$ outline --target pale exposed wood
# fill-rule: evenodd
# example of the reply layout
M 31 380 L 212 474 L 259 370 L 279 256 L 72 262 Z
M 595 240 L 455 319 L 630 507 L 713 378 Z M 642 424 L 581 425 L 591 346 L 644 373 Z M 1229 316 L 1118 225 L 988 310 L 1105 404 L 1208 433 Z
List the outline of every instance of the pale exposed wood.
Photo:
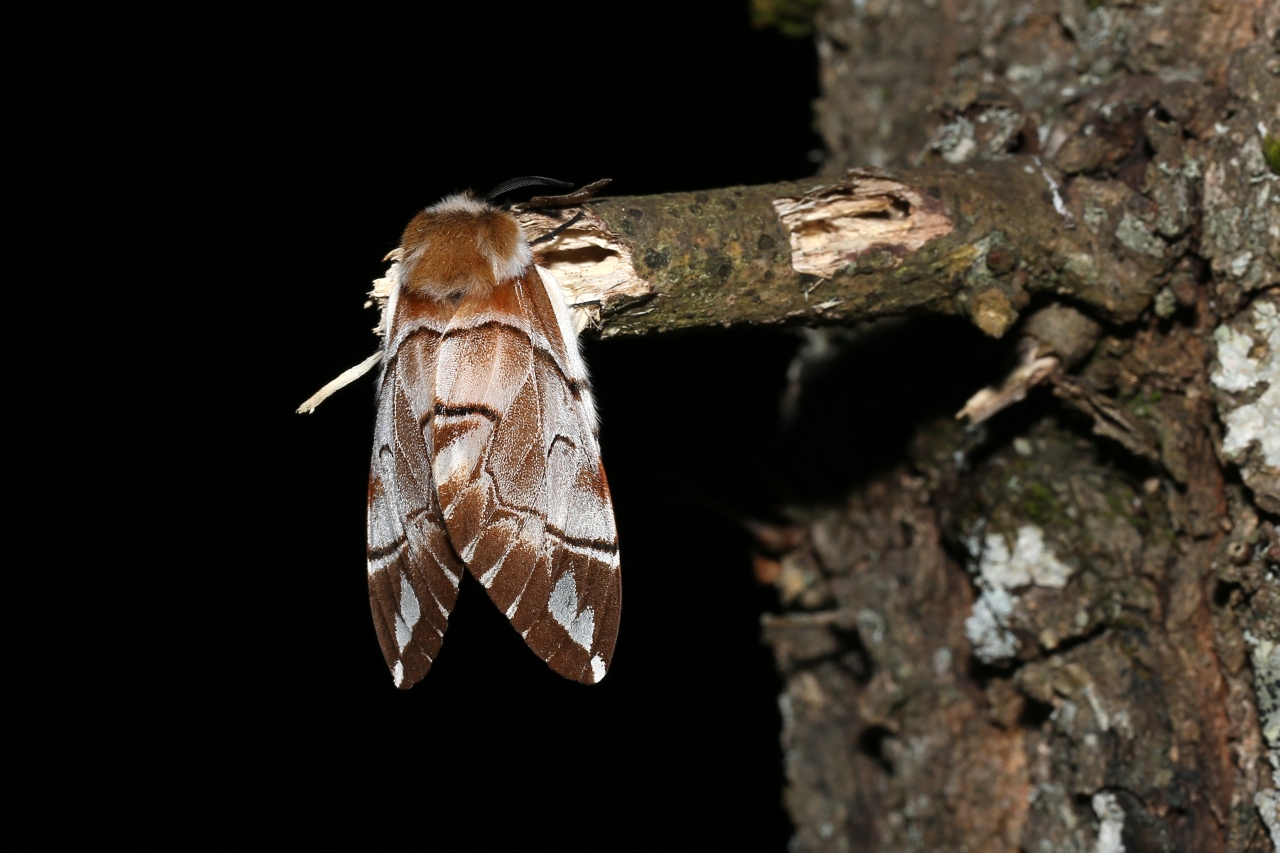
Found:
M 953 224 L 940 203 L 912 187 L 881 173 L 865 170 L 851 170 L 843 181 L 818 183 L 810 192 L 775 199 L 773 204 L 789 233 L 792 252 L 792 265 L 796 272 L 828 279 L 857 262 L 868 250 L 879 249 L 893 257 L 885 263 L 888 270 L 899 266 L 903 257 L 953 230 Z

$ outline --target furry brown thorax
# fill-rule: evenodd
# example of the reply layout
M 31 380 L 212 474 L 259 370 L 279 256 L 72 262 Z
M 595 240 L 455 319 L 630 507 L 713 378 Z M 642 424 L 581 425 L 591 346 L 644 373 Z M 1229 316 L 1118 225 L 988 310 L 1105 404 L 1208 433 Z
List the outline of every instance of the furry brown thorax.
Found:
M 461 194 L 448 197 L 418 214 L 405 229 L 401 240 L 402 284 L 408 292 L 439 300 L 471 295 L 485 296 L 507 279 L 515 277 L 532 263 L 532 253 L 517 221 L 513 216 L 468 194 Z

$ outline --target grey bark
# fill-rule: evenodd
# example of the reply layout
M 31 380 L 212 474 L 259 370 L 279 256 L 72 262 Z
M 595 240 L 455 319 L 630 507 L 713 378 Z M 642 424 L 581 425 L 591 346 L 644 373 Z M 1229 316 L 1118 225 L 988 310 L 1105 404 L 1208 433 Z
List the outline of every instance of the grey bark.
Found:
M 858 487 L 837 506 L 800 511 L 789 539 L 803 544 L 764 559 L 786 605 L 764 628 L 783 675 L 787 796 L 799 850 L 1255 851 L 1276 844 L 1280 735 L 1280 363 L 1280 41 L 1280 4 L 1218 0 L 975 0 L 828 2 L 815 20 L 824 91 L 817 116 L 831 153 L 824 173 L 836 178 L 849 167 L 940 168 L 976 178 L 1031 160 L 1057 179 L 1076 228 L 1027 235 L 1010 267 L 978 284 L 954 277 L 944 297 L 909 307 L 978 316 L 964 307 L 988 287 L 1003 295 L 1013 316 L 985 330 L 1023 341 L 1025 370 L 986 400 L 992 408 L 1030 406 L 1037 415 L 990 430 L 941 420 L 919 424 L 906 458 Z M 1031 211 L 1052 210 L 1031 180 L 1005 183 L 1007 212 L 980 209 L 956 244 L 1019 233 Z

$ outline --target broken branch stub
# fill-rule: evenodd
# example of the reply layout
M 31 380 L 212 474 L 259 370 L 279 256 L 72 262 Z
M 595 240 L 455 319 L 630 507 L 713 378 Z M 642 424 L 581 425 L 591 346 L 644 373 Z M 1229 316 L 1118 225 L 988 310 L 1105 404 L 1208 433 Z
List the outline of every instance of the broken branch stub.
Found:
M 634 277 L 652 285 L 657 297 L 613 314 L 606 309 L 601 331 L 605 336 L 713 326 L 853 323 L 883 316 L 925 311 L 962 314 L 994 338 L 1007 333 L 1036 290 L 1065 294 L 1113 319 L 1132 319 L 1145 306 L 1141 293 L 1129 302 L 1096 292 L 1092 278 L 1082 277 L 1068 263 L 1088 253 L 1098 271 L 1124 265 L 1126 257 L 1109 258 L 1087 229 L 1066 227 L 1081 215 L 1030 157 L 1013 157 L 958 167 L 929 166 L 896 173 L 855 169 L 844 177 L 651 196 L 603 198 L 587 207 L 629 253 Z

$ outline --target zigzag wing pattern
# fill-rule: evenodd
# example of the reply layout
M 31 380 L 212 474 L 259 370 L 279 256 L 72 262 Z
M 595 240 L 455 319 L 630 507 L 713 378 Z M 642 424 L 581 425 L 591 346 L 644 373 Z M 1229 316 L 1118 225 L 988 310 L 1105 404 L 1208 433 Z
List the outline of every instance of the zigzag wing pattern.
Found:
M 463 568 L 447 537 L 432 475 L 431 414 L 437 354 L 447 321 L 447 313 L 439 303 L 404 295 L 389 308 L 391 323 L 379 392 L 368 501 L 368 568 L 371 606 L 380 646 L 398 687 L 408 688 L 424 677 L 440 650 L 450 613 L 455 604 Z
M 457 553 L 534 651 L 560 674 L 587 684 L 603 678 L 612 658 L 620 608 L 620 576 L 611 499 L 596 441 L 594 403 L 560 286 L 546 273 L 531 266 L 484 297 L 469 295 L 461 299 L 440 340 L 436 363 L 433 473 L 445 527 Z

